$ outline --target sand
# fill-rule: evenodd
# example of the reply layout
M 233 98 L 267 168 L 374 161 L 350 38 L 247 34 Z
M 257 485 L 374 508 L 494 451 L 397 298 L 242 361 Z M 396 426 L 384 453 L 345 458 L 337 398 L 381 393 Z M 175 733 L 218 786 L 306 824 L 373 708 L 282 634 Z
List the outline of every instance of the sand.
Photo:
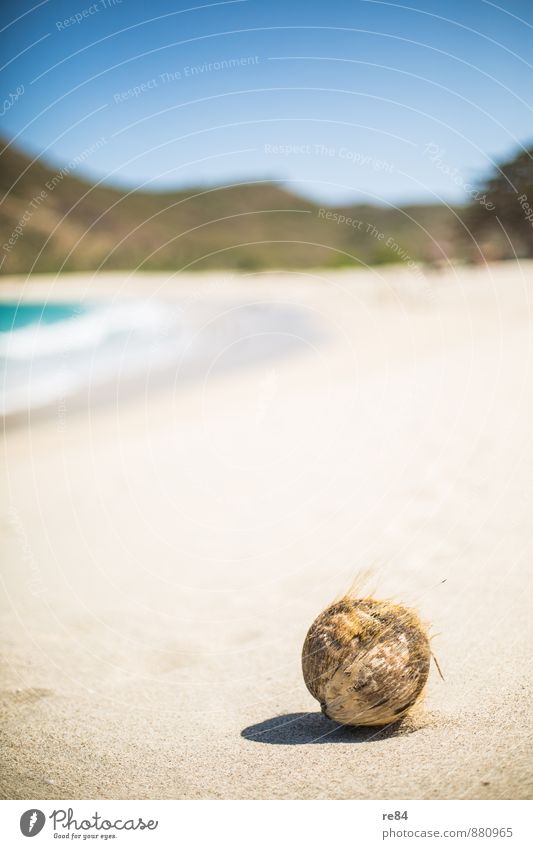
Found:
M 209 305 L 215 299 L 291 304 L 306 312 L 319 331 L 317 338 L 301 338 L 292 354 L 180 383 L 179 379 L 108 402 L 62 408 L 5 430 L 1 497 L 2 581 L 2 795 L 8 798 L 400 798 L 524 798 L 532 792 L 527 759 L 531 698 L 528 678 L 533 540 L 533 402 L 532 335 L 533 263 L 415 274 L 399 266 L 383 270 L 197 277 L 141 276 L 127 281 L 127 293 Z M 302 642 L 314 616 L 367 569 L 366 589 L 417 607 L 434 634 L 432 645 L 446 680 L 432 668 L 423 707 L 398 729 L 346 730 L 324 719 L 304 685 L 299 664 Z M 1 297 L 74 297 L 88 292 L 123 297 L 126 276 L 80 276 L 4 282 Z

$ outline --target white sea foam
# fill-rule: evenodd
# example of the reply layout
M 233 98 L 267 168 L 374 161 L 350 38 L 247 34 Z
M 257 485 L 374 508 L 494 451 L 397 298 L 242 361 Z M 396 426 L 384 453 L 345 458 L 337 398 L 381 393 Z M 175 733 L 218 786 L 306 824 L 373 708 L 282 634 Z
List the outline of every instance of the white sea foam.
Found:
M 50 356 L 78 350 L 95 348 L 114 336 L 136 334 L 148 334 L 160 332 L 169 319 L 167 311 L 158 305 L 148 305 L 131 302 L 112 306 L 96 306 L 87 312 L 81 310 L 79 315 L 51 323 L 34 323 L 7 333 L 0 333 L 0 356 L 11 359 L 30 360 L 36 357 Z
M 0 415 L 8 415 L 52 405 L 61 410 L 70 397 L 83 391 L 88 397 L 105 384 L 117 398 L 127 384 L 148 386 L 153 376 L 169 367 L 175 369 L 175 378 L 186 379 L 208 369 L 212 378 L 230 368 L 240 367 L 266 357 L 278 356 L 300 347 L 299 338 L 311 338 L 314 334 L 305 315 L 292 307 L 269 304 L 233 304 L 216 302 L 173 304 L 163 302 L 122 300 L 111 304 L 96 304 L 78 309 L 73 305 L 62 305 L 65 318 L 52 305 L 43 312 L 39 304 L 33 304 L 33 315 L 29 323 L 19 316 L 21 326 L 17 327 L 17 307 L 12 303 L 13 327 L 0 334 L 0 385 L 2 392 Z
M 145 373 L 177 358 L 182 354 L 190 336 L 178 314 L 159 304 L 126 301 L 111 305 L 96 305 L 66 319 L 49 323 L 37 322 L 0 334 L 0 360 L 2 395 L 0 413 L 5 415 L 54 403 L 81 389 Z

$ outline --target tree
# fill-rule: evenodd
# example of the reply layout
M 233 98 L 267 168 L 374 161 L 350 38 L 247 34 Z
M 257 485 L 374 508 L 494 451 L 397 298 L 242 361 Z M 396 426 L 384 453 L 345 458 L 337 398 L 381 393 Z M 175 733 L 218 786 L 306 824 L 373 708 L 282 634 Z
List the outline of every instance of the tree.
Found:
M 533 147 L 522 151 L 511 160 L 503 163 L 481 184 L 475 198 L 464 213 L 464 223 L 480 246 L 475 249 L 479 259 L 479 249 L 485 258 L 496 259 L 519 257 L 533 257 Z

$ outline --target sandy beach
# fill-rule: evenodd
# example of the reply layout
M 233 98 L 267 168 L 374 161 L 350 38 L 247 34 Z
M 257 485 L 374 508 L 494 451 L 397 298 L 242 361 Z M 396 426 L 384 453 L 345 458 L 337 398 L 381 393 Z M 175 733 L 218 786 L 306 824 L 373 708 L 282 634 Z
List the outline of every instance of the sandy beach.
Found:
M 195 313 L 194 346 L 227 310 L 292 310 L 302 321 L 265 331 L 265 354 L 247 361 L 247 319 L 233 341 L 211 334 L 208 357 L 184 380 L 178 366 L 109 399 L 96 392 L 5 427 L 0 505 L 2 569 L 1 793 L 4 798 L 458 799 L 520 799 L 531 795 L 530 728 L 531 566 L 533 555 L 533 261 L 414 274 L 402 266 L 360 271 L 200 275 L 74 275 L 3 281 L 1 299 L 156 298 Z M 415 606 L 429 625 L 444 681 L 432 667 L 423 706 L 397 730 L 344 729 L 324 718 L 303 683 L 299 656 L 306 631 L 317 614 L 364 572 L 366 590 Z

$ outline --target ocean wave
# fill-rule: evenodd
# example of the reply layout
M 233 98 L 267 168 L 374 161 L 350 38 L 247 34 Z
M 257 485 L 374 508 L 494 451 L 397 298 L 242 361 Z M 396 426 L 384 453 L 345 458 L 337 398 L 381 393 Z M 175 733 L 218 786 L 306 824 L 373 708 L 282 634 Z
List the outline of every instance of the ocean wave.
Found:
M 39 321 L 0 334 L 0 356 L 16 360 L 30 360 L 37 357 L 51 356 L 72 351 L 94 348 L 114 336 L 151 334 L 161 332 L 169 322 L 169 312 L 161 306 L 132 303 L 117 305 L 95 305 L 63 320 L 48 323 Z
M 173 360 L 182 353 L 190 336 L 178 314 L 161 304 L 141 302 L 122 302 L 118 304 L 93 305 L 75 312 L 62 320 L 37 321 L 0 333 L 0 363 L 2 394 L 0 414 L 5 415 L 39 407 L 59 400 L 84 387 L 118 380 L 141 373 Z
M 316 328 L 312 327 L 308 315 L 291 306 L 278 304 L 231 303 L 208 299 L 204 301 L 165 302 L 125 300 L 108 304 L 25 304 L 21 310 L 16 304 L 4 305 L 0 336 L 0 385 L 2 389 L 0 415 L 6 416 L 52 405 L 60 409 L 66 399 L 106 386 L 115 398 L 130 386 L 147 388 L 153 376 L 166 374 L 166 369 L 172 369 L 173 379 L 183 381 L 208 372 L 212 379 L 230 369 L 242 367 L 273 356 L 279 356 L 301 349 L 301 339 L 318 338 Z

